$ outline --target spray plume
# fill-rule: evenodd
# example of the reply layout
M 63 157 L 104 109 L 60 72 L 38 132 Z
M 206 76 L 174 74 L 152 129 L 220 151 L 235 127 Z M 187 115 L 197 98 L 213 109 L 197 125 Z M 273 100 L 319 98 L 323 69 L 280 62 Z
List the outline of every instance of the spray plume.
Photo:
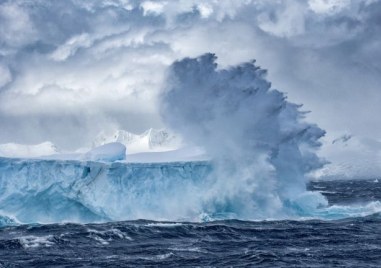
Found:
M 271 88 L 271 83 L 266 80 L 266 71 L 256 66 L 255 61 L 224 69 L 218 69 L 215 54 L 206 54 L 196 58 L 187 58 L 173 63 L 169 70 L 166 86 L 161 97 L 161 114 L 168 126 L 181 134 L 186 140 L 203 147 L 212 158 L 213 172 L 209 179 L 209 189 L 203 189 L 204 195 L 202 200 L 205 212 L 209 215 L 231 215 L 238 218 L 251 219 L 285 216 L 290 214 L 299 215 L 318 207 L 327 205 L 326 200 L 319 194 L 306 191 L 306 173 L 319 168 L 325 163 L 314 152 L 321 146 L 319 139 L 326 133 L 317 126 L 304 121 L 305 113 L 300 111 L 300 106 L 287 101 L 285 95 L 279 91 Z

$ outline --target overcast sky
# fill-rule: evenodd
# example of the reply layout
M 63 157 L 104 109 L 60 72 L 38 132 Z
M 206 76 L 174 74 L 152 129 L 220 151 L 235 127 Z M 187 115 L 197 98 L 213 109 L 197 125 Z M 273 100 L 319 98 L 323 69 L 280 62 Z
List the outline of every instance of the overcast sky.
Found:
M 308 120 L 317 123 L 329 133 L 347 133 L 381 139 L 381 0 L 202 0 L 170 0 L 148 1 L 110 0 L 67 0 L 63 1 L 41 0 L 0 0 L 0 142 L 35 143 L 49 140 L 64 148 L 73 148 L 87 144 L 102 130 L 124 129 L 134 132 L 140 132 L 151 127 L 157 128 L 163 126 L 158 113 L 158 95 L 163 86 L 166 70 L 173 61 L 181 58 L 198 56 L 207 52 L 215 53 L 222 68 L 256 58 L 258 65 L 268 70 L 268 79 L 276 89 L 287 93 L 289 101 L 304 104 L 304 110 L 309 110 Z

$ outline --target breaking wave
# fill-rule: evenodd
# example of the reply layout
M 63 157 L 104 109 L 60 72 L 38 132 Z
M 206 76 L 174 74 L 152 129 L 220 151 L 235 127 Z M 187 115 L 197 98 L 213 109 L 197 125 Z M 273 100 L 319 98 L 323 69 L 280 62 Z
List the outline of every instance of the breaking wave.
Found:
M 227 207 L 239 218 L 251 219 L 291 215 L 302 210 L 311 210 L 328 204 L 320 194 L 306 191 L 306 173 L 321 167 L 324 163 L 314 152 L 321 146 L 319 139 L 326 133 L 317 126 L 304 121 L 305 113 L 299 110 L 300 106 L 287 101 L 285 95 L 279 91 L 271 88 L 271 83 L 266 80 L 266 71 L 256 66 L 254 61 L 225 69 L 218 69 L 215 54 L 206 54 L 196 59 L 187 58 L 174 63 L 170 69 L 166 86 L 162 99 L 162 116 L 169 126 L 181 134 L 185 139 L 205 148 L 213 160 L 215 182 L 204 198 L 208 200 L 208 213 L 214 214 Z

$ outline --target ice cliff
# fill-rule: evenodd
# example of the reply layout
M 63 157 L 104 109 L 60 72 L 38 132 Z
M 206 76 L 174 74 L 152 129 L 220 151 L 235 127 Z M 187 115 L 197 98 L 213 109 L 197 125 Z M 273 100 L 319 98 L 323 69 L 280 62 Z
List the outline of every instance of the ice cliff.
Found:
M 202 210 L 202 189 L 207 189 L 209 181 L 205 179 L 210 172 L 211 166 L 206 162 L 171 163 L 163 164 L 104 163 L 87 161 L 31 160 L 0 158 L 0 216 L 6 219 L 10 218 L 23 223 L 38 222 L 42 223 L 65 222 L 89 222 L 109 220 L 150 219 L 181 219 L 196 220 Z

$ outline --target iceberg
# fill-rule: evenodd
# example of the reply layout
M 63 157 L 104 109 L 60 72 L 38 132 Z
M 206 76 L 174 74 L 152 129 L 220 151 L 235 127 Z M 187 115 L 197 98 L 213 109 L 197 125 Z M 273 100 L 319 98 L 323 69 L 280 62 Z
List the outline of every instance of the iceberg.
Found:
M 5 219 L 12 219 L 16 222 L 27 223 L 92 222 L 139 219 L 174 220 L 184 219 L 191 220 L 197 220 L 202 207 L 202 195 L 205 190 L 209 189 L 211 181 L 206 179 L 212 168 L 209 162 L 138 163 L 107 162 L 29 159 L 0 158 L 0 216 Z
M 275 215 L 254 207 L 247 208 L 245 196 L 237 197 L 233 200 L 223 192 L 219 191 L 221 185 L 215 175 L 215 167 L 211 161 L 151 163 L 104 162 L 69 160 L 57 160 L 0 158 L 0 226 L 24 223 L 58 223 L 71 222 L 84 223 L 143 219 L 165 221 L 205 221 L 225 219 L 260 220 L 308 217 L 313 218 L 335 219 L 370 214 L 381 211 L 381 204 L 378 203 L 354 207 L 342 206 L 327 207 L 326 200 L 316 192 L 308 192 L 284 203 L 284 207 Z M 257 202 L 262 201 L 253 193 L 252 198 Z M 227 184 L 227 188 L 233 191 L 236 186 Z M 320 204 L 326 205 L 319 209 L 315 209 Z

